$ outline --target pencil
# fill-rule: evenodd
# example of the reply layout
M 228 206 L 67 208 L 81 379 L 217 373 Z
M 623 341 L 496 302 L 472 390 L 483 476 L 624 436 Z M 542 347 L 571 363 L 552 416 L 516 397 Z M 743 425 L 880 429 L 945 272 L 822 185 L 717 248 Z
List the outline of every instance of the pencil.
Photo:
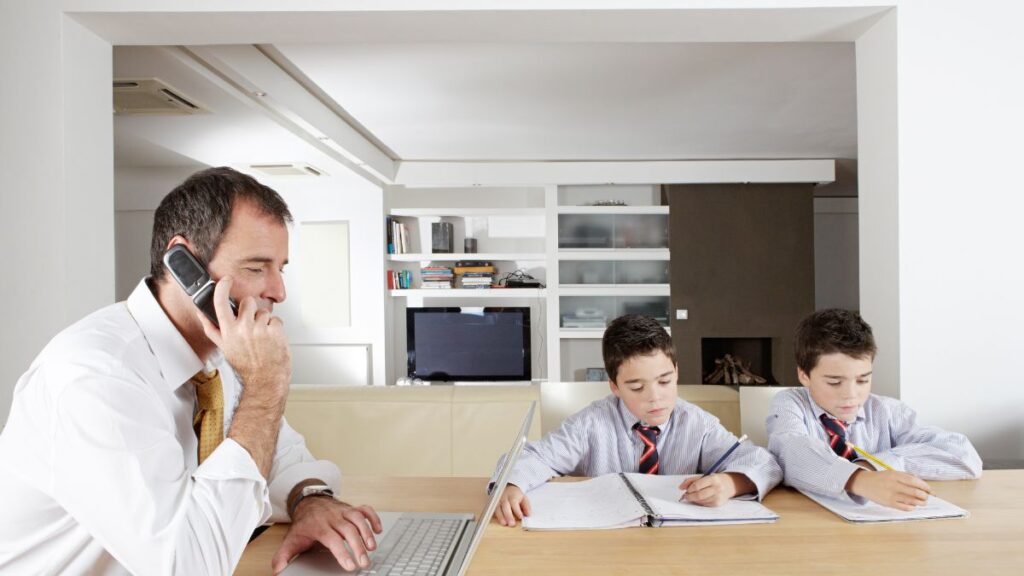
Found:
M 851 442 L 847 441 L 847 445 L 859 454 L 868 460 L 877 465 L 887 470 L 893 470 L 893 468 L 887 464 L 871 454 L 859 447 L 855 445 Z
M 703 474 L 699 477 L 702 478 L 715 473 L 717 470 L 725 461 L 748 437 L 745 433 Z M 687 491 L 683 490 L 679 500 L 682 501 Z
M 733 452 L 747 439 L 747 435 L 745 434 L 735 442 L 733 446 L 728 449 L 702 476 L 707 476 L 715 473 L 718 469 Z

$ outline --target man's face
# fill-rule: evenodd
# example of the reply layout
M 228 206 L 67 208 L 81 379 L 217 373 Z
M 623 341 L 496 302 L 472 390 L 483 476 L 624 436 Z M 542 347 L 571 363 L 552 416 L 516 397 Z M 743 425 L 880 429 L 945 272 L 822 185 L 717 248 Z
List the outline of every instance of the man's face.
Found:
M 808 388 L 812 399 L 823 409 L 834 417 L 849 422 L 855 419 L 858 411 L 870 395 L 872 382 L 871 378 L 873 361 L 870 356 L 856 358 L 837 352 L 821 356 L 809 375 L 798 368 L 798 378 L 802 385 Z
M 671 359 L 659 350 L 649 355 L 640 355 L 629 358 L 619 367 L 616 380 L 609 382 L 611 391 L 623 401 L 630 412 L 641 421 L 650 426 L 662 425 L 667 421 L 675 405 L 677 396 L 677 369 Z
M 261 309 L 272 310 L 274 304 L 285 301 L 286 294 L 283 276 L 284 267 L 288 261 L 288 233 L 286 227 L 273 217 L 258 210 L 252 202 L 243 200 L 235 203 L 230 222 L 209 264 L 210 275 L 215 281 L 229 275 L 234 279 L 231 296 L 238 302 L 251 295 Z

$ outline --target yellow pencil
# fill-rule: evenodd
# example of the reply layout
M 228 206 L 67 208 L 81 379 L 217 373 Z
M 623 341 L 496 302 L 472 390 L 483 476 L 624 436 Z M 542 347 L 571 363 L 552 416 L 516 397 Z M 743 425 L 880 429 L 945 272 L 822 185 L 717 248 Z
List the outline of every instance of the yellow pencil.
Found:
M 887 470 L 893 470 L 893 468 L 879 459 L 859 447 L 848 441 L 847 440 L 847 445 L 849 446 L 863 457 Z

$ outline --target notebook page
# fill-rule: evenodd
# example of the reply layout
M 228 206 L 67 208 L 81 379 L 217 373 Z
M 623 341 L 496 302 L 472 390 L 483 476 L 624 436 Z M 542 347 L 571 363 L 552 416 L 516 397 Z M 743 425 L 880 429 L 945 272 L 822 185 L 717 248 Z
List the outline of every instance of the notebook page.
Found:
M 778 515 L 755 500 L 745 500 L 731 499 L 718 507 L 707 507 L 679 501 L 681 494 L 679 484 L 690 476 L 684 475 L 664 476 L 635 474 L 631 473 L 626 475 L 630 481 L 643 496 L 657 516 L 661 516 L 662 523 L 674 525 L 716 523 L 722 524 L 771 522 L 778 519 Z
M 886 507 L 870 501 L 860 504 L 855 502 L 821 496 L 800 491 L 806 496 L 837 515 L 851 522 L 890 522 L 947 518 L 964 518 L 970 515 L 967 511 L 935 496 L 929 496 L 925 505 L 918 507 L 911 511 L 904 511 L 893 508 Z
M 523 527 L 529 530 L 609 529 L 640 525 L 645 513 L 617 474 L 608 474 L 599 477 L 577 482 L 549 482 L 527 493 L 531 508 L 531 515 L 524 518 Z

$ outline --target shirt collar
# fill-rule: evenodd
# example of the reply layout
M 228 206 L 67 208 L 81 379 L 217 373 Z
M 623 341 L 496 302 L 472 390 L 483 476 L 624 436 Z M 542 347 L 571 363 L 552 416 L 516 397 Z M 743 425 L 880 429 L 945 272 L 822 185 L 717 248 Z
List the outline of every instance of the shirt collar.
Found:
M 633 428 L 640 420 L 630 412 L 623 401 L 618 397 L 616 397 L 617 408 L 627 430 L 631 433 Z M 663 435 L 668 429 L 670 423 L 675 416 L 676 411 L 674 406 L 672 412 L 672 413 L 664 424 L 656 426 L 659 430 L 659 435 Z
M 175 390 L 204 368 L 204 364 L 171 321 L 157 300 L 149 286 L 150 276 L 140 281 L 125 303 L 129 312 L 139 327 L 151 350 L 156 358 L 165 381 L 171 390 Z
M 827 412 L 815 402 L 808 389 L 805 386 L 804 391 L 812 409 L 815 419 L 820 420 L 822 414 L 827 414 Z M 863 422 L 866 418 L 864 407 L 863 404 L 858 410 L 858 411 L 854 421 Z M 829 416 L 835 418 L 830 413 Z

